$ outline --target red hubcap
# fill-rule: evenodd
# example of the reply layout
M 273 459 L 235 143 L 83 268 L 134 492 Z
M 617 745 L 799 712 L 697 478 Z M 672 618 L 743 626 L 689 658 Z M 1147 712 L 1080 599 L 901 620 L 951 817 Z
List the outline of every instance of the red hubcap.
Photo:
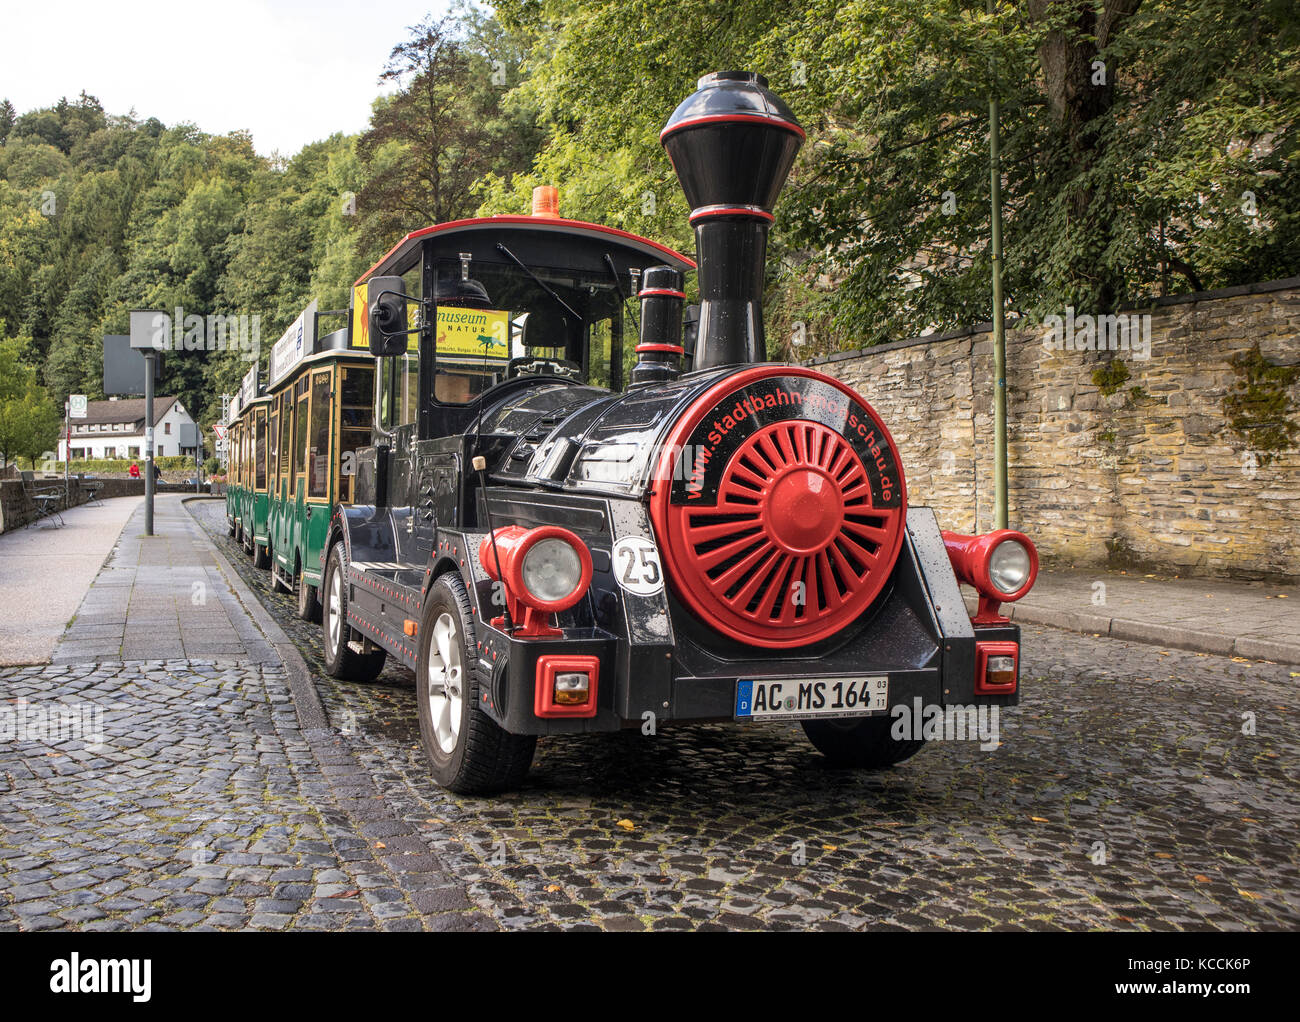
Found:
M 800 464 L 786 470 L 766 489 L 764 505 L 767 530 L 776 544 L 789 554 L 798 555 L 814 554 L 826 548 L 840 530 L 843 519 L 843 499 L 841 489 L 830 476 L 818 468 L 810 468 Z

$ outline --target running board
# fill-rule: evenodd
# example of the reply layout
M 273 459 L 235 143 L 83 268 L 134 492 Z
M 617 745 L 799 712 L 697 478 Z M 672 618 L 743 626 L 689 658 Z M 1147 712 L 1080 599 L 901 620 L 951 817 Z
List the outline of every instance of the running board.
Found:
M 411 668 L 415 668 L 419 647 L 418 624 L 422 616 L 423 595 L 418 586 L 422 578 L 421 573 L 406 566 L 391 564 L 363 568 L 354 564 L 349 566 L 349 624 L 362 634 L 364 639 L 383 649 Z

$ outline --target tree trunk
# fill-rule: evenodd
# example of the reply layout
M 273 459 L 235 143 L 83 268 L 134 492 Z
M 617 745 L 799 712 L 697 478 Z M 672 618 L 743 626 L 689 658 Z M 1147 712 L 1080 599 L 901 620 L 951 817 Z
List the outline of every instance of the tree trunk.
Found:
M 1125 21 L 1137 11 L 1141 0 L 1104 0 L 1100 5 L 1084 0 L 1028 0 L 1028 9 L 1033 22 L 1054 25 L 1046 31 L 1038 50 L 1045 95 L 1069 163 L 1068 178 L 1075 181 L 1089 173 L 1103 158 L 1106 142 L 1104 129 L 1109 126 L 1115 93 L 1115 66 L 1099 64 L 1100 54 L 1110 44 Z M 1086 243 L 1080 248 L 1079 275 L 1091 281 L 1095 299 L 1105 312 L 1118 300 L 1118 280 L 1104 272 L 1098 257 L 1109 241 L 1111 217 L 1106 209 L 1098 207 L 1098 196 L 1094 185 L 1079 185 L 1070 190 L 1069 209 L 1071 229 L 1086 232 Z

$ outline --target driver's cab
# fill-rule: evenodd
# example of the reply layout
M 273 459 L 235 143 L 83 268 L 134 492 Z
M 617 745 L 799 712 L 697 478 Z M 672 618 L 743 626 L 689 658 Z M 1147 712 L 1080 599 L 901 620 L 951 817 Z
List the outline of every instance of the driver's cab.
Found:
M 351 345 L 376 354 L 374 440 L 378 462 L 375 497 L 377 503 L 413 507 L 421 470 L 414 464 L 415 446 L 430 451 L 422 442 L 457 437 L 473 429 L 484 409 L 537 386 L 541 379 L 622 391 L 636 358 L 639 281 L 648 267 L 667 265 L 685 274 L 695 263 L 671 249 L 616 229 L 553 217 L 536 215 L 481 218 L 438 225 L 408 235 L 356 283 L 353 294 Z

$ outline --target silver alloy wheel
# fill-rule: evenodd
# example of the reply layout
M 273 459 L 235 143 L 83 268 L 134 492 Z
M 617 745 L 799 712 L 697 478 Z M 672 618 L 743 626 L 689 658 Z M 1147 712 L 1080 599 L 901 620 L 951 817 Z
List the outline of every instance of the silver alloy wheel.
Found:
M 336 569 L 332 574 L 325 611 L 328 625 L 327 634 L 331 655 L 337 655 L 342 637 L 342 623 L 340 611 L 341 597 L 341 572 Z
M 455 619 L 450 613 L 442 613 L 434 623 L 428 658 L 426 693 L 430 718 L 436 739 L 443 753 L 452 753 L 457 746 L 462 710 L 463 688 L 463 667 L 460 640 Z

